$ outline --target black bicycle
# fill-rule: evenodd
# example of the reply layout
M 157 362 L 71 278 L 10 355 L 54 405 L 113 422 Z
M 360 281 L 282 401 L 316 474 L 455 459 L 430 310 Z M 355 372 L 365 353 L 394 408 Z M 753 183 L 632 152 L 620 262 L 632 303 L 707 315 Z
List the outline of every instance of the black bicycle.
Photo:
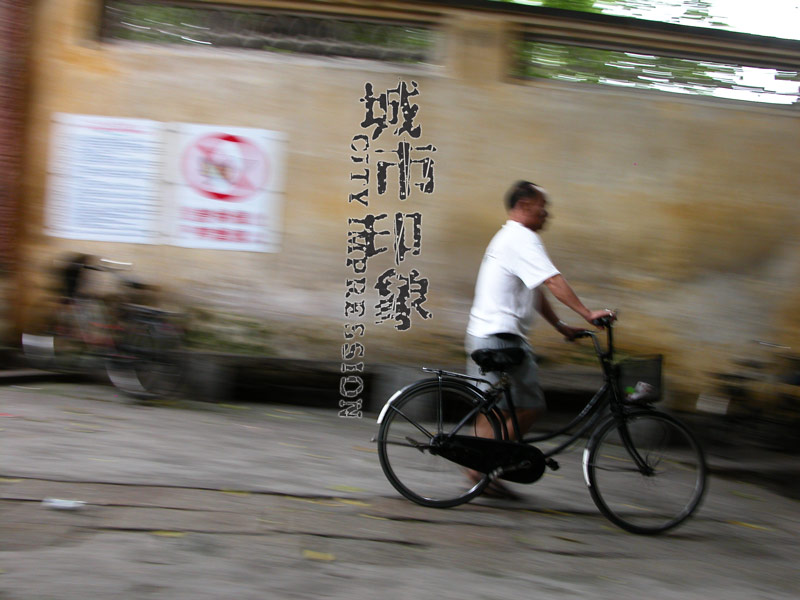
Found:
M 142 399 L 166 396 L 177 391 L 182 381 L 183 371 L 182 345 L 183 333 L 178 314 L 134 302 L 146 298 L 154 292 L 153 287 L 125 275 L 132 268 L 131 264 L 80 254 L 71 257 L 57 270 L 61 293 L 56 303 L 49 307 L 39 328 L 22 335 L 22 346 L 29 363 L 39 368 L 69 373 L 79 373 L 104 369 L 113 385 L 131 397 Z M 118 281 L 121 293 L 101 296 L 85 292 L 86 278 L 89 271 L 111 274 Z
M 511 433 L 497 404 L 505 397 L 513 415 L 514 409 L 507 372 L 523 360 L 525 352 L 519 348 L 478 350 L 471 355 L 484 373 L 497 372 L 501 374 L 498 384 L 458 373 L 424 368 L 436 377 L 418 381 L 396 392 L 384 406 L 377 421 L 380 425 L 376 440 L 381 467 L 388 480 L 403 496 L 419 504 L 432 507 L 451 507 L 473 500 L 496 478 L 521 483 L 537 482 L 547 468 L 558 469 L 554 457 L 583 436 L 590 434 L 583 453 L 583 474 L 593 500 L 604 516 L 623 529 L 640 534 L 657 534 L 678 526 L 696 511 L 705 493 L 707 472 L 703 450 L 693 434 L 677 419 L 651 407 L 661 397 L 661 356 L 614 360 L 613 319 L 607 318 L 596 322 L 607 330 L 607 346 L 603 349 L 596 333 L 586 330 L 576 337 L 591 337 L 603 372 L 604 383 L 578 415 L 563 428 L 543 434 L 522 437 L 513 416 Z M 533 444 L 566 435 L 566 439 L 544 453 Z M 494 438 L 476 436 L 476 424 L 482 421 L 482 431 L 492 430 Z M 476 482 L 466 476 L 467 469 L 483 474 Z

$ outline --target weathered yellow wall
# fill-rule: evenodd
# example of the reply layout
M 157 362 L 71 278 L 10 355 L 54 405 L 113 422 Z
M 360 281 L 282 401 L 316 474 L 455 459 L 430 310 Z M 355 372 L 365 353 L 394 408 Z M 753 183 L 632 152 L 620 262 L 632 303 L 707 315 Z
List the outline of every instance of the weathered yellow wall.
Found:
M 370 324 L 367 362 L 457 363 L 477 268 L 486 244 L 505 217 L 500 199 L 511 182 L 524 177 L 545 186 L 552 195 L 552 219 L 544 236 L 552 257 L 590 307 L 621 309 L 620 340 L 633 349 L 666 351 L 674 381 L 720 367 L 720 362 L 756 337 L 800 344 L 800 250 L 797 243 L 800 116 L 797 110 L 542 82 L 517 83 L 504 78 L 506 17 L 457 11 L 447 14 L 441 66 L 417 67 L 207 48 L 106 44 L 96 41 L 98 4 L 95 0 L 39 0 L 35 36 L 35 60 L 25 202 L 26 303 L 38 293 L 44 268 L 63 250 L 82 250 L 135 262 L 138 273 L 180 294 L 184 302 L 249 316 L 286 335 L 279 353 L 337 361 L 340 346 L 344 287 L 346 218 L 355 212 L 345 201 L 351 191 L 349 145 L 364 115 L 359 100 L 368 81 L 379 91 L 413 79 L 418 83 L 422 141 L 436 145 L 436 192 L 428 197 L 418 193 L 403 207 L 423 212 L 423 253 L 413 264 L 432 282 L 428 306 L 435 316 L 404 334 Z M 66 241 L 45 236 L 42 231 L 51 117 L 55 111 L 263 128 L 285 132 L 289 137 L 282 252 L 270 254 L 192 250 L 172 247 Z M 553 332 L 538 330 L 535 345 L 558 354 L 563 346 Z M 380 273 L 378 260 L 369 274 Z

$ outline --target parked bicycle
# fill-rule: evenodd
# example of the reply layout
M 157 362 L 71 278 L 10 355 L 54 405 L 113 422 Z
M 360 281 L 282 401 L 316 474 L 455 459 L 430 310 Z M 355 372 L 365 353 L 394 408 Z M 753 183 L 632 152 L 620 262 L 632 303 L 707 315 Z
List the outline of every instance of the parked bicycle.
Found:
M 712 373 L 714 381 L 712 389 L 699 395 L 696 409 L 708 417 L 707 427 L 715 446 L 737 448 L 744 443 L 774 450 L 796 452 L 800 449 L 800 439 L 797 434 L 800 429 L 800 354 L 793 352 L 791 347 L 761 340 L 753 340 L 753 346 L 746 346 L 747 358 L 734 359 L 726 370 Z
M 182 377 L 182 331 L 176 314 L 133 302 L 142 293 L 150 291 L 151 287 L 125 275 L 132 268 L 131 264 L 79 254 L 70 258 L 60 270 L 61 295 L 37 333 L 23 333 L 22 344 L 25 355 L 35 367 L 74 374 L 104 368 L 109 379 L 118 389 L 133 397 L 148 398 L 167 395 L 178 390 Z M 110 273 L 118 280 L 121 291 L 119 295 L 96 295 L 86 291 L 86 271 Z
M 612 318 L 596 322 L 607 330 L 607 347 L 603 349 L 596 333 L 586 330 L 577 337 L 591 337 L 604 375 L 604 384 L 571 422 L 554 432 L 523 437 L 514 418 L 510 433 L 497 404 L 505 397 L 513 416 L 514 405 L 506 372 L 522 361 L 525 352 L 519 348 L 478 350 L 471 355 L 484 372 L 501 372 L 500 382 L 495 385 L 481 379 L 438 369 L 423 369 L 436 377 L 418 381 L 396 392 L 383 407 L 378 419 L 379 431 L 376 439 L 381 468 L 392 485 L 405 497 L 423 506 L 452 507 L 475 499 L 496 477 L 519 483 L 533 483 L 542 476 L 546 468 L 558 469 L 554 457 L 591 431 L 583 456 L 583 472 L 591 497 L 603 515 L 623 529 L 640 534 L 658 534 L 680 525 L 698 509 L 706 487 L 707 470 L 703 450 L 693 434 L 677 419 L 651 407 L 661 396 L 661 357 L 615 361 Z M 494 439 L 475 436 L 476 419 L 486 419 L 494 432 Z M 566 435 L 554 448 L 543 452 L 533 444 Z M 465 468 L 484 474 L 476 483 L 466 477 Z

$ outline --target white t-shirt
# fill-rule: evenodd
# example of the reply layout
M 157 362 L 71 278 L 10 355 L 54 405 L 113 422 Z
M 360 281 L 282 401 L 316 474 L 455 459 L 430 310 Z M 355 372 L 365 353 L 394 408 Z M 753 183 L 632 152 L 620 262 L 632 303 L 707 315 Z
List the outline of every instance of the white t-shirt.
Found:
M 508 220 L 492 239 L 483 257 L 476 284 L 475 295 L 467 328 L 469 335 L 481 337 L 499 333 L 511 333 L 526 337 L 531 327 L 535 314 L 535 302 L 538 286 L 551 277 L 559 273 L 548 256 L 541 240 L 537 234 L 516 221 Z

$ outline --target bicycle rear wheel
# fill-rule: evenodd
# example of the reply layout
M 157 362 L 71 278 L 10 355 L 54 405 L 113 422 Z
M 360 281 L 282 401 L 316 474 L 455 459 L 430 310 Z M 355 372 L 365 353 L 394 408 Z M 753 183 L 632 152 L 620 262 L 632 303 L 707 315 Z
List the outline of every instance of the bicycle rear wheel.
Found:
M 489 482 L 489 475 L 483 475 L 476 481 L 472 481 L 463 467 L 431 452 L 431 446 L 436 436 L 455 432 L 458 425 L 483 399 L 478 390 L 469 384 L 453 381 L 426 380 L 410 387 L 385 407 L 378 435 L 378 452 L 382 469 L 390 483 L 405 497 L 421 505 L 442 508 L 455 506 L 467 502 L 479 494 Z M 487 414 L 479 414 L 477 419 L 484 419 L 494 439 L 502 439 L 502 424 L 496 413 L 493 411 Z M 472 418 L 457 431 L 459 435 L 476 436 L 476 419 Z
M 622 419 L 612 416 L 602 423 L 590 439 L 584 452 L 584 473 L 591 497 L 602 513 L 615 524 L 628 531 L 640 534 L 657 534 L 668 530 L 682 523 L 698 508 L 704 494 L 706 482 L 706 466 L 702 450 L 695 438 L 683 424 L 666 414 L 650 410 L 638 410 L 625 415 Z

